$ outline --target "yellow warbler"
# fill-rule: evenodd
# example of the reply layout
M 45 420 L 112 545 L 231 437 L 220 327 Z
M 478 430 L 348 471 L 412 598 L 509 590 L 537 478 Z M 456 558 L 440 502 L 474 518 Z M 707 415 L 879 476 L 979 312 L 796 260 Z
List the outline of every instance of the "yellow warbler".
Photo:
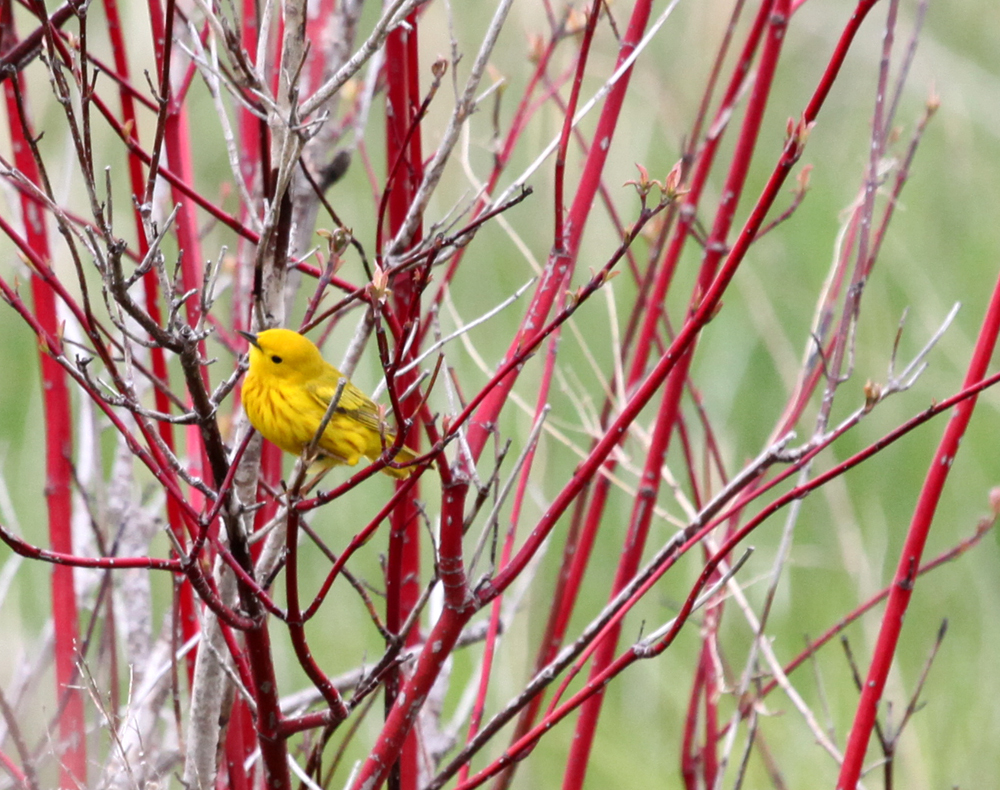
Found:
M 314 343 L 299 333 L 276 327 L 256 334 L 240 332 L 251 344 L 249 351 L 249 371 L 243 385 L 242 398 L 249 421 L 264 437 L 285 451 L 297 455 L 307 448 L 316 434 L 343 377 L 337 369 L 325 361 Z M 319 463 L 329 466 L 344 464 L 355 466 L 362 455 L 376 461 L 393 442 L 395 437 L 386 431 L 377 406 L 360 390 L 347 380 L 331 417 L 318 442 Z M 413 470 L 385 467 L 381 470 L 395 478 L 406 478 Z M 393 460 L 402 463 L 412 461 L 415 456 L 408 450 L 402 448 Z

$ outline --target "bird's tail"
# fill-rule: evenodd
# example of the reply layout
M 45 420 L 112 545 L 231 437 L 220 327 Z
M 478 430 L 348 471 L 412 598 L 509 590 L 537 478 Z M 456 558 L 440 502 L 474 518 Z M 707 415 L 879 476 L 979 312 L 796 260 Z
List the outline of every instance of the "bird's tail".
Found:
M 414 471 L 415 467 L 396 468 L 392 466 L 384 466 L 381 471 L 390 476 L 396 479 L 405 479 Z M 411 451 L 404 447 L 393 457 L 392 462 L 396 464 L 406 464 L 415 460 L 417 456 Z M 381 454 L 381 448 L 373 456 L 369 456 L 373 461 L 378 459 Z M 394 441 L 394 437 L 386 436 L 386 441 L 389 445 Z

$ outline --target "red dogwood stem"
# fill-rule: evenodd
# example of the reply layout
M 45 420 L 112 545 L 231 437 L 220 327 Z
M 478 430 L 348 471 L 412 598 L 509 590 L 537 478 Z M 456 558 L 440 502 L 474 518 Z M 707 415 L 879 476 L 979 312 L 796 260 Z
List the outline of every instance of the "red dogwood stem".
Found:
M 838 790 L 854 789 L 857 785 L 870 736 L 875 723 L 877 711 L 902 628 L 903 621 L 913 590 L 922 555 L 940 496 L 977 401 L 975 396 L 962 401 L 956 406 L 928 470 L 900 556 L 867 678 L 862 689 L 837 785 Z M 963 389 L 976 384 L 984 378 L 1000 332 L 1000 280 L 998 278 L 969 366 Z
M 60 787 L 87 786 L 86 733 L 82 692 L 77 681 L 78 616 L 72 566 L 54 565 L 52 569 L 52 608 L 54 625 L 56 682 L 61 713 L 59 717 L 59 745 Z M 45 424 L 46 472 L 44 492 L 48 511 L 49 540 L 53 551 L 72 555 L 72 413 L 65 372 L 42 345 L 40 353 Z M 30 126 L 21 113 L 23 104 L 16 99 L 16 90 L 24 97 L 24 80 L 20 73 L 4 82 L 4 93 L 16 165 L 26 178 L 37 184 L 40 178 L 26 135 Z M 46 264 L 51 260 L 45 220 L 41 207 L 22 193 L 20 201 L 26 240 Z M 31 284 L 35 314 L 41 326 L 53 337 L 61 338 L 62 333 L 54 294 L 41 277 L 32 275 Z M 0 56 L 10 51 L 16 41 L 11 3 L 6 0 L 0 4 Z

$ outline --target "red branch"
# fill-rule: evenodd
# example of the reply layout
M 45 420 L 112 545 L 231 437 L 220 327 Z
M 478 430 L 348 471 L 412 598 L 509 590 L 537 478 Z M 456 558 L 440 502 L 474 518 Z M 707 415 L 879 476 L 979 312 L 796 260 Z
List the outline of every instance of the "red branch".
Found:
M 974 396 L 959 403 L 949 421 L 927 473 L 900 556 L 869 671 L 861 693 L 837 785 L 840 790 L 857 787 L 868 742 L 875 723 L 877 711 L 902 628 L 904 618 L 915 584 L 916 574 L 942 491 L 978 399 Z M 998 279 L 977 340 L 965 379 L 964 389 L 973 387 L 983 381 L 1000 332 L 1000 279 Z
M 52 570 L 52 609 L 54 622 L 56 682 L 60 698 L 65 700 L 59 720 L 60 747 L 60 786 L 87 786 L 87 749 L 83 694 L 77 682 L 79 628 L 73 568 L 59 563 Z M 45 493 L 50 544 L 56 554 L 72 555 L 72 417 L 69 391 L 64 370 L 42 347 L 40 353 L 45 421 L 46 472 Z M 21 115 L 26 83 L 21 73 L 3 83 L 16 167 L 33 183 L 40 184 L 40 177 L 27 137 L 31 135 L 29 119 Z M 50 259 L 49 243 L 44 216 L 39 206 L 21 194 L 21 209 L 27 242 L 48 267 Z M 52 337 L 60 337 L 63 329 L 57 315 L 55 293 L 35 274 L 31 281 L 35 313 L 42 329 Z M 11 0 L 0 2 L 0 56 L 10 53 L 16 41 Z M 15 91 L 20 91 L 23 102 L 18 102 Z

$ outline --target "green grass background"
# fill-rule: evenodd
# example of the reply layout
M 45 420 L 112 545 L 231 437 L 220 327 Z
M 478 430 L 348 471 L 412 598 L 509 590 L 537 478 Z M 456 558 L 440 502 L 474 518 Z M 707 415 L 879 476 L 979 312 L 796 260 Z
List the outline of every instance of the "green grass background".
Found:
M 835 419 L 861 404 L 865 380 L 884 381 L 899 317 L 908 310 L 899 356 L 906 361 L 927 341 L 955 302 L 963 304 L 958 318 L 929 357 L 929 368 L 912 389 L 883 403 L 860 426 L 822 455 L 816 468 L 827 469 L 959 387 L 998 269 L 998 66 L 995 47 L 996 10 L 987 2 L 931 5 L 900 109 L 901 153 L 931 91 L 940 96 L 942 107 L 928 129 L 877 266 L 866 287 L 852 379 L 839 391 Z M 810 193 L 793 218 L 754 246 L 717 316 L 700 341 L 693 373 L 732 473 L 758 452 L 782 412 L 845 213 L 862 188 L 886 2 L 872 12 L 814 129 L 801 164 L 813 164 Z M 992 533 L 975 550 L 919 581 L 881 714 L 897 725 L 943 619 L 951 625 L 922 694 L 924 704 L 898 743 L 898 788 L 987 787 L 997 780 L 1000 733 L 1000 551 Z M 804 635 L 815 636 L 889 582 L 922 480 L 946 420 L 938 418 L 805 502 L 768 631 L 780 658 L 788 661 L 802 648 Z M 682 4 L 638 64 L 606 168 L 605 183 L 626 222 L 636 213 L 637 199 L 622 183 L 636 176 L 635 162 L 661 178 L 676 161 L 726 16 L 725 3 Z M 677 757 L 699 634 L 694 622 L 665 656 L 637 666 L 610 687 L 588 777 L 588 787 L 681 787 Z M 10 309 L 0 314 L 5 375 L 0 376 L 0 471 L 11 503 L 0 514 L 34 541 L 45 542 L 43 424 L 34 339 Z M 853 5 L 811 0 L 793 18 L 740 219 L 779 155 L 786 118 L 799 116 Z M 941 501 L 926 554 L 929 559 L 968 535 L 989 511 L 988 493 L 1000 480 L 998 395 L 983 395 Z M 576 317 L 588 351 L 567 331 L 560 352 L 566 378 L 552 389 L 552 422 L 582 446 L 587 442 L 576 399 L 600 409 L 602 383 L 586 357 L 591 354 L 605 377 L 612 366 L 608 302 L 599 294 Z M 531 276 L 533 266 L 507 233 L 494 224 L 478 233 L 451 293 L 464 321 L 485 312 Z M 23 562 L 0 605 L 0 627 L 10 648 L 0 653 L 0 683 L 45 645 L 41 626 L 48 614 L 48 568 Z M 790 787 L 833 787 L 837 772 L 783 694 L 771 696 L 759 729 Z M 491 702 L 494 709 L 515 694 L 529 672 L 566 530 L 563 522 L 512 631 L 503 639 Z M 346 592 L 309 634 L 328 671 L 341 672 L 379 655 L 379 644 L 357 600 Z M 825 698 L 833 740 L 843 746 L 857 698 L 843 652 L 833 644 L 792 680 L 818 712 Z M 517 6 L 492 63 L 509 84 L 500 107 L 503 129 L 530 75 L 525 34 L 542 28 L 539 7 Z M 628 494 L 617 492 L 595 552 L 595 567 L 574 621 L 574 634 L 605 601 L 631 505 Z M 536 193 L 506 217 L 534 260 L 543 262 L 552 242 L 552 177 L 549 165 L 529 180 Z M 213 108 L 196 85 L 191 113 L 199 187 L 212 196 L 229 177 Z M 521 529 L 532 523 L 571 474 L 577 456 L 550 437 L 542 445 Z M 693 556 L 670 574 L 626 623 L 625 640 L 670 618 L 699 570 Z M 556 728 L 520 769 L 517 787 L 550 787 L 560 780 L 572 732 L 570 721 Z M 371 254 L 374 210 L 362 167 L 354 166 L 330 198 Z M 314 519 L 332 541 L 369 517 L 390 489 L 380 478 Z M 488 366 L 497 364 L 524 309 L 524 299 L 469 335 Z M 574 285 L 582 282 L 617 246 L 617 235 L 599 207 L 589 223 Z M 557 131 L 561 116 L 549 106 L 532 121 L 509 172 L 518 174 Z M 770 567 L 783 521 L 780 513 L 752 536 L 756 551 L 740 578 L 760 579 Z M 420 31 L 424 64 L 450 51 L 445 7 L 432 4 Z M 465 54 L 457 72 L 466 74 L 487 13 L 455 8 L 454 30 Z M 490 164 L 491 108 L 472 119 L 469 162 L 480 179 Z M 730 605 L 722 633 L 723 656 L 740 670 L 751 633 Z M 616 47 L 606 26 L 601 28 L 583 93 L 589 97 L 612 67 Z M 34 108 L 54 163 L 66 158 L 58 112 L 50 103 Z M 470 189 L 455 162 L 428 214 L 439 218 Z M 847 629 L 855 656 L 866 666 L 878 625 L 878 612 Z M 465 349 L 455 344 L 447 357 L 470 393 L 487 380 Z M 684 260 L 670 304 L 675 319 L 687 301 L 698 262 L 692 250 Z M 477 647 L 455 657 L 449 705 L 455 705 L 479 655 Z M 443 89 L 424 130 L 427 151 L 437 143 L 450 106 L 450 89 Z M 519 451 L 531 421 L 510 403 L 501 424 Z M 620 329 L 636 291 L 626 274 L 612 282 Z M 354 572 L 377 581 L 381 536 L 354 561 Z M 275 641 L 289 691 L 303 684 L 286 643 Z M 525 370 L 516 390 L 531 404 L 537 392 L 540 357 Z M 915 5 L 903 2 L 895 63 L 913 24 Z M 3 277 L 27 277 L 8 245 L 1 241 Z M 368 390 L 378 379 L 374 353 L 369 353 L 355 379 Z M 206 257 L 234 239 L 217 226 L 203 239 Z M 354 323 L 347 319 L 326 348 L 335 363 Z M 383 168 L 379 128 L 374 123 L 366 144 L 378 171 Z M 118 225 L 125 231 L 128 196 L 116 171 Z M 760 759 L 753 758 L 746 787 L 769 787 Z M 97 152 L 101 164 L 117 162 L 121 149 L 107 139 Z M 650 545 L 666 541 L 675 527 L 658 519 Z M 305 571 L 305 589 L 319 584 L 326 566 L 320 563 Z M 213 382 L 231 371 L 232 359 L 220 351 Z M 669 459 L 675 476 L 686 478 L 675 442 Z M 630 4 L 612 3 L 615 20 L 623 28 Z M 568 183 L 575 184 L 580 151 L 572 149 Z M 33 102 L 45 95 L 44 77 L 35 72 Z M 565 46 L 552 73 L 570 65 L 571 50 Z M 664 491 L 660 504 L 675 517 L 682 513 Z M 104 435 L 103 466 L 109 468 L 113 441 Z M 750 601 L 760 604 L 765 583 L 749 587 Z M 160 605 L 168 601 L 166 579 L 156 579 Z M 346 275 L 360 280 L 358 261 L 349 258 Z M 626 448 L 638 464 L 643 448 L 633 440 Z M 809 435 L 816 404 L 798 431 Z M 376 731 L 374 719 L 362 731 L 362 742 Z M 39 734 L 44 715 L 28 726 Z M 592 131 L 595 113 L 581 127 Z

